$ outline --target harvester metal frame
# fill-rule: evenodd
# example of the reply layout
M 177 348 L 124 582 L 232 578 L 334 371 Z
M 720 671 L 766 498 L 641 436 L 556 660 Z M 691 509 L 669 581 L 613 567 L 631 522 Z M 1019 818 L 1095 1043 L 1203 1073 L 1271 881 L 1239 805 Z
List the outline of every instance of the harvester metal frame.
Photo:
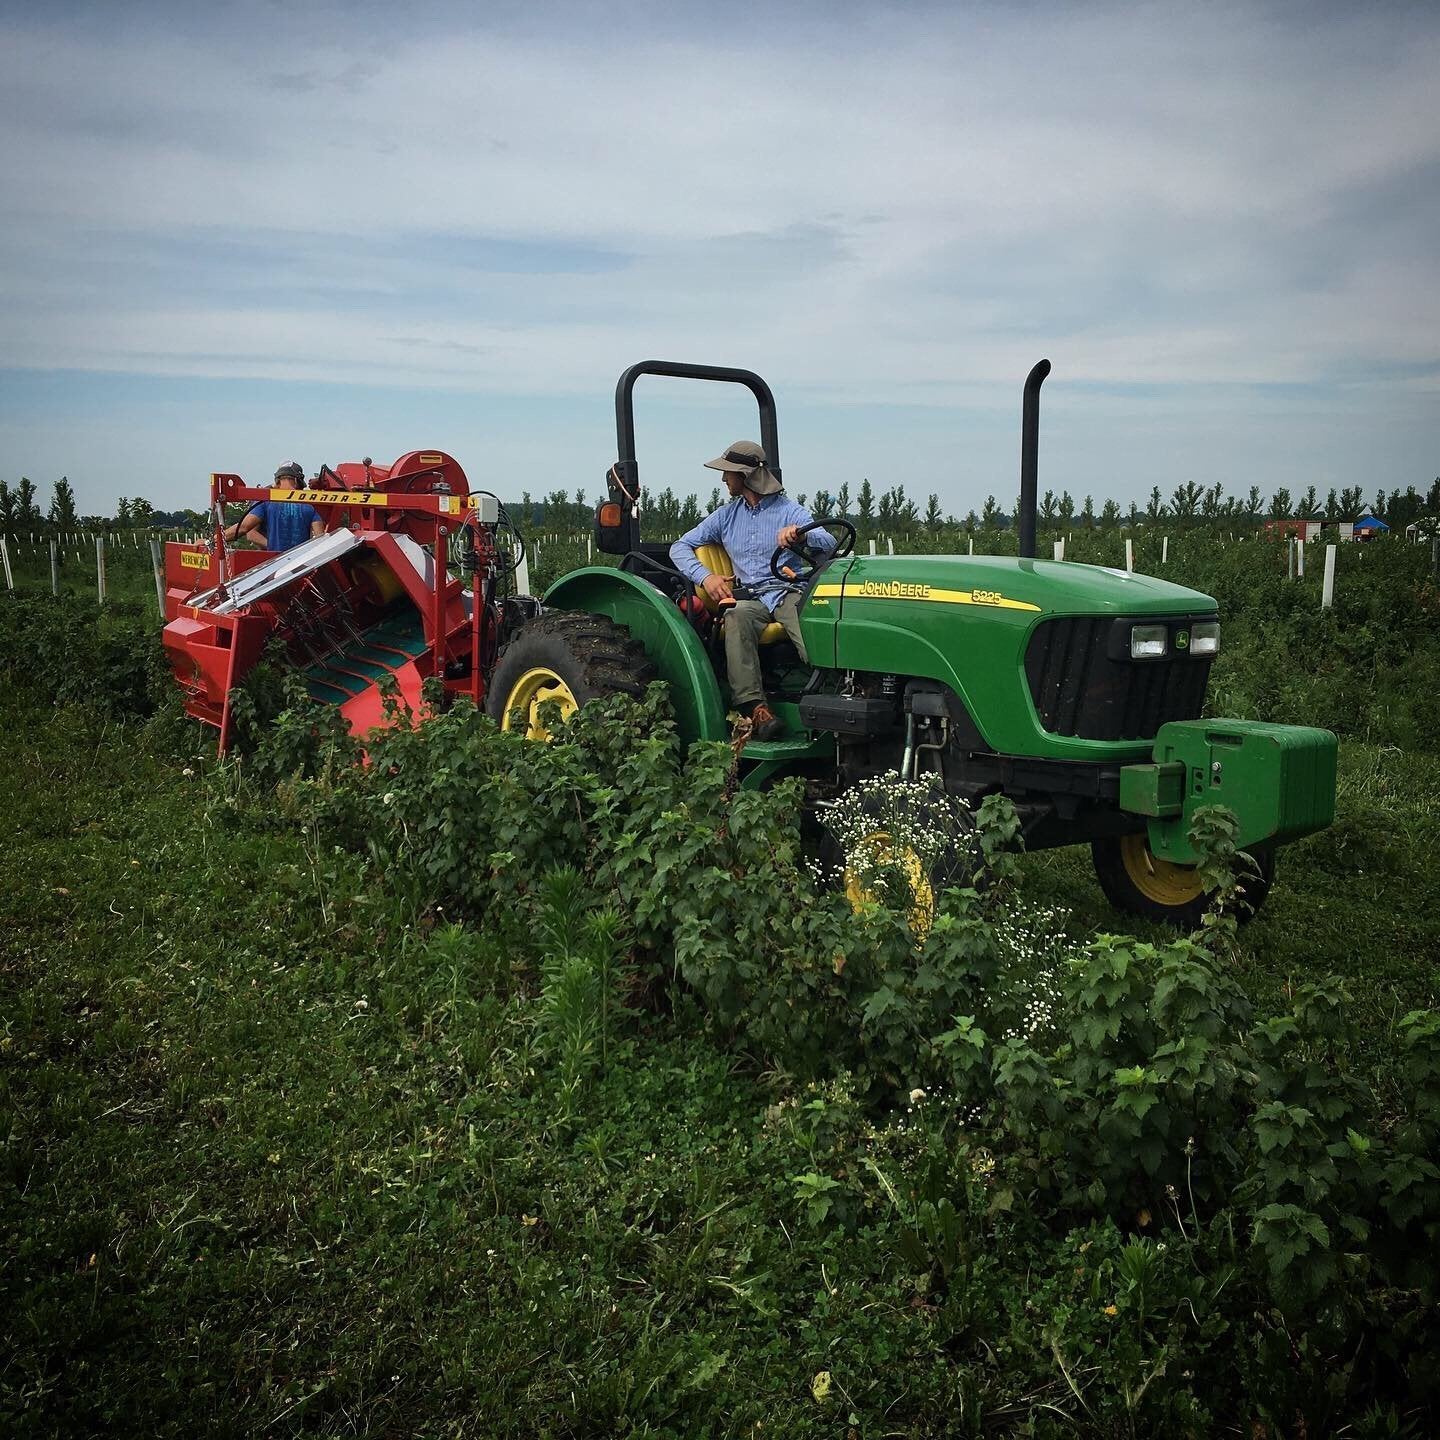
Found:
M 232 740 L 232 695 L 273 636 L 280 632 L 315 664 L 324 659 L 311 641 L 336 649 L 347 640 L 367 644 L 353 623 L 354 576 L 339 568 L 342 557 L 312 541 L 317 559 L 275 588 L 233 606 L 229 588 L 241 575 L 282 561 L 275 551 L 230 549 L 225 540 L 224 506 L 269 501 L 311 504 L 327 523 L 327 536 L 345 528 L 385 567 L 421 617 L 425 641 L 418 651 L 372 641 L 370 657 L 353 677 L 393 665 L 400 697 L 411 711 L 420 709 L 424 681 L 438 680 L 448 698 L 464 695 L 483 705 L 487 672 L 499 643 L 502 618 L 493 600 L 498 561 L 493 535 L 500 502 L 488 492 L 472 492 L 458 463 L 444 453 L 415 451 L 384 468 L 367 461 L 323 471 L 316 487 L 248 486 L 239 474 L 212 473 L 209 497 L 215 532 L 207 543 L 166 545 L 166 647 L 191 714 L 219 729 L 218 749 L 223 755 Z M 383 721 L 383 696 L 377 694 L 353 705 L 352 726 L 361 733 Z M 472 589 L 450 575 L 452 543 L 463 539 Z

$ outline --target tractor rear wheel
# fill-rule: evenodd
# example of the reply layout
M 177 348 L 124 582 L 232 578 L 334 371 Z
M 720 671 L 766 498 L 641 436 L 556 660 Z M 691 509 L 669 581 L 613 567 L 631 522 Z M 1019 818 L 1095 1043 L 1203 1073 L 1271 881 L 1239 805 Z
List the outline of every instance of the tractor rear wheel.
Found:
M 1199 926 L 1208 902 L 1197 869 L 1162 859 L 1151 851 L 1147 836 L 1143 833 L 1092 841 L 1092 858 L 1097 878 L 1110 903 L 1122 911 L 1189 931 Z M 1267 895 L 1274 876 L 1274 852 L 1261 850 L 1249 854 L 1259 872 L 1242 875 L 1237 917 L 1242 923 L 1254 915 Z
M 518 731 L 530 739 L 548 741 L 551 737 L 541 717 L 541 705 L 554 701 L 562 718 L 568 718 L 584 703 L 607 695 L 624 694 L 639 699 L 657 674 L 639 642 L 610 617 L 577 611 L 552 611 L 531 622 L 502 650 L 490 681 L 486 701 L 486 712 L 506 730 Z

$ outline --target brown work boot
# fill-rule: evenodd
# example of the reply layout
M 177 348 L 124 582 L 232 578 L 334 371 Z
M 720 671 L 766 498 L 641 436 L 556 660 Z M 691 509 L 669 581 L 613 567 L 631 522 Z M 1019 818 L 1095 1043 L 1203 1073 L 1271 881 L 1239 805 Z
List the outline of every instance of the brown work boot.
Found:
M 768 741 L 776 738 L 783 732 L 784 724 L 770 708 L 767 702 L 761 701 L 755 705 L 749 717 L 752 725 L 751 738 L 758 741 Z

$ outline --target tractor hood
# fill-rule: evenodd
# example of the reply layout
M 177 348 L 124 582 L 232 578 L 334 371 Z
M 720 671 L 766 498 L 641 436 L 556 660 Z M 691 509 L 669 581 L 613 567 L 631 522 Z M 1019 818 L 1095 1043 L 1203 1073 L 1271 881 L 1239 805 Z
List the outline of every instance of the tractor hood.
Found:
M 855 556 L 826 567 L 804 602 L 801 619 L 809 655 L 842 671 L 866 671 L 939 682 L 959 695 L 985 744 L 1002 754 L 1094 761 L 1125 761 L 1147 757 L 1158 724 L 1200 715 L 1210 660 L 1187 653 L 1191 625 L 1216 619 L 1217 602 L 1205 594 L 1148 576 L 1097 566 L 1007 556 Z M 1163 664 L 1131 665 L 1128 632 L 1123 656 L 1114 653 L 1126 618 L 1164 617 L 1172 645 Z
M 954 604 L 970 604 L 1031 614 L 1206 614 L 1218 609 L 1214 598 L 1160 579 L 1119 569 L 1066 562 L 996 556 L 856 556 L 843 580 L 845 598 L 873 595 Z M 816 593 L 832 588 L 839 577 L 828 571 Z

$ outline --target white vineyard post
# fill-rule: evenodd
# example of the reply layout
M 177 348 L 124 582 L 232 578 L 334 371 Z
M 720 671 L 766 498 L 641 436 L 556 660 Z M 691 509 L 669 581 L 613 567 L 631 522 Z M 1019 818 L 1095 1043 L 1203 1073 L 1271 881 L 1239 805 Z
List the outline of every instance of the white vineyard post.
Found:
M 531 594 L 528 557 L 522 554 L 515 571 L 517 594 L 526 595 Z
M 1126 537 L 1125 542 L 1125 565 L 1127 572 L 1132 573 L 1134 569 L 1133 554 L 1133 541 L 1131 537 Z
M 974 553 L 974 540 L 972 535 L 968 542 L 968 554 L 973 557 Z
M 886 541 L 887 545 L 888 554 L 892 556 L 894 555 L 894 547 L 893 538 L 887 537 Z
M 1294 536 L 1288 538 L 1287 543 L 1287 580 L 1294 580 L 1295 576 L 1295 547 Z
M 104 604 L 106 600 L 105 538 L 103 534 L 96 534 L 96 560 L 97 594 L 98 603 Z
M 1064 536 L 1053 542 L 1053 559 L 1057 561 L 1064 561 L 1065 549 L 1066 542 Z
M 1322 585 L 1322 609 L 1329 609 L 1333 607 L 1337 548 L 1336 544 L 1327 544 L 1326 549 Z
M 52 595 L 59 597 L 59 565 L 57 543 L 53 538 L 50 542 L 50 562 L 52 585 Z
M 1297 567 L 1297 579 L 1303 579 L 1305 572 L 1305 542 L 1302 538 L 1297 538 L 1296 545 Z
M 165 622 L 165 588 L 162 563 L 161 545 L 159 540 L 152 538 L 149 543 L 159 616 L 162 627 Z
M 1162 537 L 1162 565 L 1168 564 L 1168 536 Z
M 3 568 L 7 589 L 14 591 L 14 585 L 8 546 L 8 540 L 6 536 L 0 534 L 0 561 L 3 561 Z
M 869 553 L 871 556 L 875 556 L 877 552 L 876 541 L 872 539 L 868 542 L 869 548 Z

